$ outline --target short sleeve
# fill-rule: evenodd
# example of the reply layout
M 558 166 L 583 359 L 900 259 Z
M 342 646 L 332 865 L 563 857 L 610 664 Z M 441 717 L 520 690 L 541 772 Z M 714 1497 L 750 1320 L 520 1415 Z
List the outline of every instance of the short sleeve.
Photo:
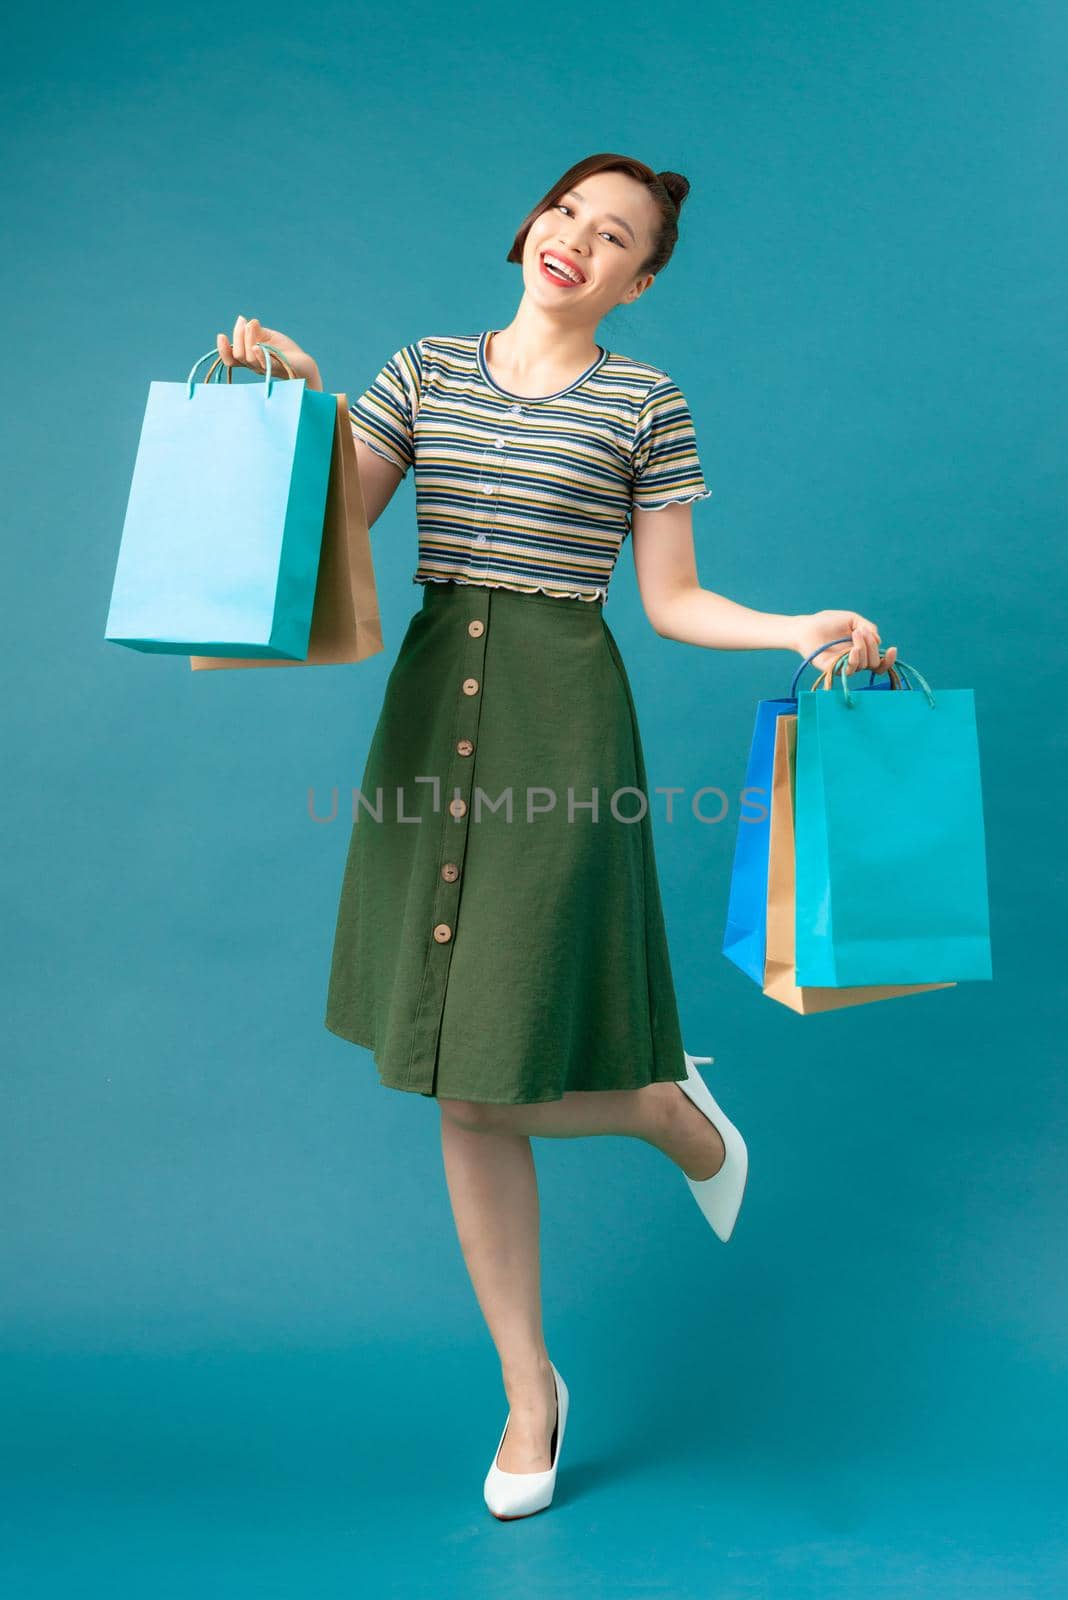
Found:
M 685 503 L 709 497 L 712 493 L 705 484 L 697 448 L 694 426 L 686 399 L 672 379 L 665 374 L 648 390 L 637 421 L 632 447 L 632 505 L 640 509 L 655 510 L 674 502 Z
M 386 362 L 370 386 L 348 407 L 353 435 L 406 474 L 415 460 L 415 427 L 423 369 L 421 350 L 417 342 L 401 348 Z

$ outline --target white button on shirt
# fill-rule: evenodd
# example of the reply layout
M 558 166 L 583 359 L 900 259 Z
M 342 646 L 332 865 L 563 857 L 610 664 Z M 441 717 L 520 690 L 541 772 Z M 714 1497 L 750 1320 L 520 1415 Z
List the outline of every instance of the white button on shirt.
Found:
M 496 448 L 501 449 L 505 447 L 505 439 L 502 437 L 497 437 L 494 442 Z
M 494 493 L 494 485 L 486 483 L 481 485 L 482 491 L 486 495 Z

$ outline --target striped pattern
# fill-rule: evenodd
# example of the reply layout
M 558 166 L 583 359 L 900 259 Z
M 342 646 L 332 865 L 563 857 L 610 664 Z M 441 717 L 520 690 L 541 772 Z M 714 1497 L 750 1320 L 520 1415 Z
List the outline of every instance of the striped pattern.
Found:
M 490 376 L 485 354 L 489 332 L 422 338 L 396 352 L 349 410 L 353 434 L 405 473 L 415 467 L 419 548 L 414 583 L 457 581 L 603 602 L 635 506 L 648 510 L 708 498 L 687 401 L 672 379 L 657 367 L 602 348 L 592 366 L 567 388 L 549 397 L 512 396 Z

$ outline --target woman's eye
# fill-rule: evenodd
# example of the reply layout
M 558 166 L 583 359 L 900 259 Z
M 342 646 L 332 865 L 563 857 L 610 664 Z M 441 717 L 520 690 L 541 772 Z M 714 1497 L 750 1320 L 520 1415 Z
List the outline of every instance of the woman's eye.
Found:
M 605 236 L 609 238 L 622 248 L 623 246 L 622 242 L 618 237 L 613 234 L 605 232 Z M 570 207 L 565 203 L 558 202 L 556 208 L 570 213 Z

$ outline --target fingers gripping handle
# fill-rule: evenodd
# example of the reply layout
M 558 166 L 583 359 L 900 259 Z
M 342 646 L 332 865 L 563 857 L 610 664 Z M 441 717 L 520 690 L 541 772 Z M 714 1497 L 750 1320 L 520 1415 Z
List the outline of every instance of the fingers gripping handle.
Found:
M 811 652 L 797 668 L 792 679 L 788 698 L 796 698 L 798 682 L 806 666 L 818 655 L 835 644 L 852 644 L 852 639 L 844 638 L 830 641 Z M 876 675 L 874 669 L 870 669 L 869 687 L 873 684 Z M 815 683 L 812 687 L 816 687 Z
M 898 674 L 903 674 L 904 687 L 911 690 L 913 677 L 920 683 L 931 707 L 935 703 L 933 694 L 928 683 L 916 668 L 898 657 L 887 671 L 894 690 L 901 689 L 902 679 Z M 855 702 L 847 683 L 844 667 L 851 653 L 847 649 L 812 685 L 813 690 L 821 685 L 826 688 L 832 687 L 835 675 L 840 674 L 845 703 L 852 708 Z M 830 641 L 810 653 L 795 671 L 791 683 L 789 698 L 796 699 L 799 679 L 806 666 L 818 655 L 835 644 L 853 644 L 851 639 L 844 638 Z M 876 675 L 874 669 L 870 669 L 869 688 L 873 684 Z
M 216 348 L 205 353 L 194 364 L 187 378 L 188 398 L 192 399 L 194 394 L 195 373 L 204 361 L 215 358 L 203 381 L 207 383 L 212 381 L 214 374 L 216 382 L 221 382 L 224 369 L 227 383 L 231 383 L 233 367 L 224 363 Z M 264 350 L 267 369 L 265 387 L 265 400 L 269 398 L 275 380 L 272 371 L 272 354 L 292 379 L 296 376 L 284 355 L 277 348 L 264 342 L 259 342 L 256 347 Z
M 832 685 L 834 676 L 839 673 L 846 706 L 852 708 L 855 704 L 855 698 L 848 685 L 844 667 L 849 658 L 850 651 L 846 651 L 836 659 L 832 667 L 828 668 L 822 680 L 829 689 Z M 915 678 L 921 686 L 931 709 L 935 704 L 934 696 L 927 681 L 915 667 L 898 657 L 893 664 L 891 674 L 895 670 L 905 675 L 905 683 L 910 690 L 913 686 L 908 675 Z

